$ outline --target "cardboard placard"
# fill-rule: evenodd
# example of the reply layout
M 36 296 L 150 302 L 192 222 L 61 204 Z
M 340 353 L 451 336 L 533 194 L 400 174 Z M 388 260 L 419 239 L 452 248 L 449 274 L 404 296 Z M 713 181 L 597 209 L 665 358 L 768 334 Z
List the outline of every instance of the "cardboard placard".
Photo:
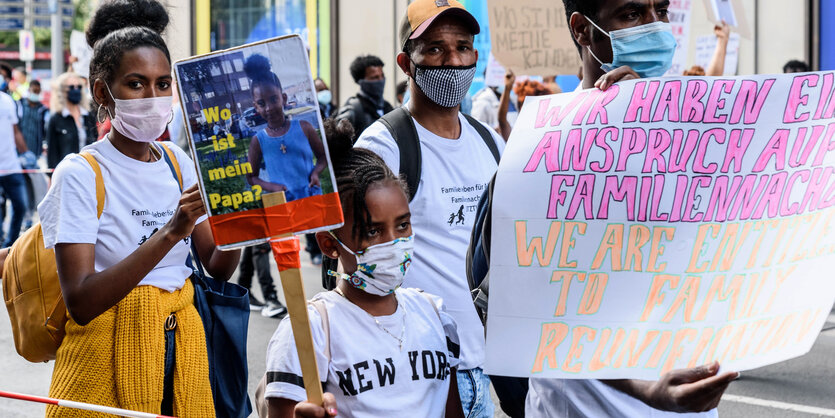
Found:
M 174 64 L 190 147 L 197 170 L 201 189 L 216 243 L 223 249 L 237 248 L 290 233 L 302 233 L 338 227 L 343 221 L 328 153 L 306 51 L 300 36 L 292 35 L 181 60 Z M 288 204 L 265 208 L 260 195 L 284 190 Z
M 743 4 L 741 0 L 704 0 L 704 4 L 709 20 L 719 26 L 723 20 L 736 32 L 746 39 L 751 39 L 752 35 Z
M 561 1 L 545 0 L 488 0 L 492 53 L 502 66 L 512 69 L 517 75 L 535 75 L 543 77 L 566 74 L 575 75 L 582 64 L 566 20 L 564 7 Z
M 559 95 L 528 98 L 517 121 L 498 170 L 493 198 L 489 312 L 485 372 L 496 375 L 580 379 L 657 379 L 667 371 L 720 361 L 724 369 L 742 371 L 778 362 L 808 353 L 835 302 L 835 283 L 827 273 L 835 267 L 835 72 L 721 78 L 699 77 L 647 79 L 617 83 L 605 92 L 594 89 Z

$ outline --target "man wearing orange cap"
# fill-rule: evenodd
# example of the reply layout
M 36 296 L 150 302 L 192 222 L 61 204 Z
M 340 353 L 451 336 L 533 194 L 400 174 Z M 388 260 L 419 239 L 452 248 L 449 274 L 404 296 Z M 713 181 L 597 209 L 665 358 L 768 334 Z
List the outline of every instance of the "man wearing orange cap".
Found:
M 458 381 L 462 406 L 467 417 L 493 417 L 494 407 L 490 395 L 488 378 L 481 369 L 484 359 L 484 328 L 474 308 L 466 276 L 465 257 L 479 199 L 497 168 L 498 158 L 504 146 L 504 140 L 489 127 L 460 113 L 460 105 L 468 90 L 475 74 L 478 55 L 473 45 L 474 36 L 481 31 L 477 20 L 457 0 L 416 0 L 411 3 L 401 24 L 400 39 L 402 51 L 397 57 L 397 64 L 410 79 L 410 98 L 402 118 L 389 127 L 378 120 L 361 134 L 355 146 L 371 149 L 383 158 L 394 172 L 401 172 L 401 162 L 419 158 L 419 181 L 410 204 L 412 227 L 415 234 L 415 253 L 410 273 L 403 286 L 419 288 L 443 298 L 448 311 L 457 322 L 461 345 Z M 419 139 L 419 154 L 400 157 L 399 137 L 396 141 L 392 132 L 404 127 Z

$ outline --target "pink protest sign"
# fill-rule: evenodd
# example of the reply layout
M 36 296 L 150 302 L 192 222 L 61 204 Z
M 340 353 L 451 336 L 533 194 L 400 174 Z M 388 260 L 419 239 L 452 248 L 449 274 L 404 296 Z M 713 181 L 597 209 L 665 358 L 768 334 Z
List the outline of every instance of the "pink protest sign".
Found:
M 493 205 L 490 309 L 487 327 L 487 372 L 498 375 L 566 378 L 629 378 L 656 379 L 667 371 L 720 360 L 724 369 L 741 371 L 789 359 L 809 352 L 835 300 L 835 230 L 835 72 L 790 75 L 719 78 L 665 78 L 623 82 L 604 92 L 595 89 L 560 95 L 528 98 L 511 135 L 497 175 Z

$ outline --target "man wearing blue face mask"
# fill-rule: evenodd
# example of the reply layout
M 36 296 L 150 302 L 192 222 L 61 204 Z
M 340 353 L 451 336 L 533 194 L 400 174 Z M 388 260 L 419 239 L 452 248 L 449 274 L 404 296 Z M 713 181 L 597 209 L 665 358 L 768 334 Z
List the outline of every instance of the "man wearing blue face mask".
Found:
M 383 71 L 384 64 L 380 58 L 370 55 L 356 57 L 350 66 L 351 76 L 360 87 L 360 91 L 354 96 L 349 98 L 337 113 L 336 120 L 347 119 L 353 126 L 357 137 L 369 126 L 382 116 L 393 109 L 392 105 L 383 98 L 385 86 L 385 77 Z
M 480 32 L 479 22 L 457 0 L 413 0 L 400 24 L 400 44 L 402 51 L 397 57 L 397 65 L 409 78 L 409 99 L 404 106 L 393 111 L 364 131 L 355 146 L 370 149 L 380 156 L 393 171 L 406 178 L 409 187 L 415 250 L 411 273 L 402 286 L 422 289 L 443 298 L 449 313 L 456 321 L 461 342 L 461 353 L 457 379 L 462 407 L 466 417 L 492 417 L 494 409 L 490 394 L 490 381 L 482 369 L 484 358 L 484 329 L 472 303 L 465 268 L 466 253 L 475 218 L 474 209 L 486 185 L 495 172 L 504 141 L 493 129 L 461 112 L 461 106 L 476 72 L 478 53 L 473 46 L 474 36 Z
M 717 416 L 716 407 L 729 383 L 737 377 L 738 373 L 718 373 L 720 364 L 715 363 L 693 368 L 671 371 L 655 382 L 638 380 L 584 380 L 530 379 L 525 411 L 527 417 L 593 417 L 602 416 L 653 417 L 676 416 L 680 413 L 696 413 L 709 417 Z M 616 82 L 640 78 L 661 76 L 671 67 L 675 41 L 670 31 L 667 10 L 670 0 L 563 0 L 569 24 L 583 63 L 583 88 L 598 88 L 605 90 Z

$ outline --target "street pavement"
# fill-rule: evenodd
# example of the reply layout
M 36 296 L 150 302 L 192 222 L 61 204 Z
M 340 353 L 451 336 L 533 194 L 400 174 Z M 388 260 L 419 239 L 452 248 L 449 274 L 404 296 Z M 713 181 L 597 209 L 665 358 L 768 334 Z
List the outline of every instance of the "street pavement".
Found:
M 835 417 L 835 315 L 833 313 L 810 353 L 802 357 L 771 366 L 743 373 L 741 378 L 730 386 L 718 409 L 721 417 L 811 417 L 818 416 Z M 15 352 L 7 310 L 0 307 L 0 390 L 47 396 L 53 363 L 39 364 L 29 363 Z M 248 345 L 249 376 L 249 389 L 252 396 L 265 367 L 267 345 L 280 320 L 262 317 L 258 312 L 253 312 L 250 321 Z M 41 405 L 20 401 L 0 398 L 0 418 L 23 417 L 43 417 L 45 408 Z M 308 298 L 322 290 L 319 267 L 311 264 L 306 254 L 302 254 L 302 272 Z M 282 301 L 283 297 L 275 268 L 273 268 L 275 281 Z M 253 293 L 263 301 L 255 278 Z M 498 412 L 497 417 L 506 416 Z

